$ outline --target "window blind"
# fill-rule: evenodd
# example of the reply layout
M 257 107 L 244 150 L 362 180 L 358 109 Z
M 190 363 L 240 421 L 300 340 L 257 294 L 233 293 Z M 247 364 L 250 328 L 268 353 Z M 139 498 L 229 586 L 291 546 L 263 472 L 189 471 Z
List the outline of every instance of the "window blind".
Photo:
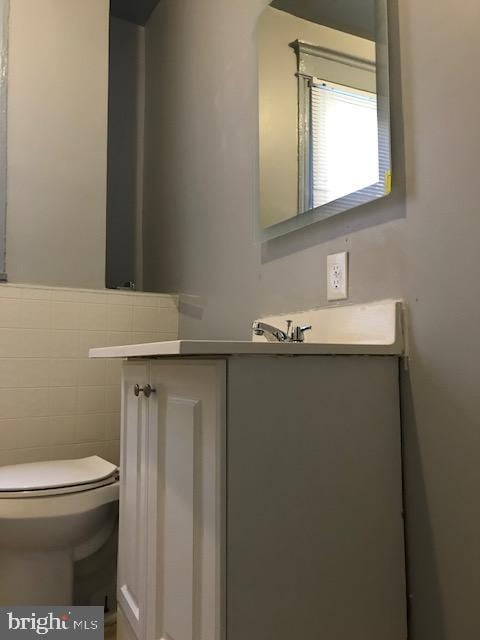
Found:
M 312 199 L 311 206 L 315 208 L 353 193 L 378 182 L 379 178 L 378 126 L 377 117 L 377 95 L 337 85 L 311 82 L 311 195 Z

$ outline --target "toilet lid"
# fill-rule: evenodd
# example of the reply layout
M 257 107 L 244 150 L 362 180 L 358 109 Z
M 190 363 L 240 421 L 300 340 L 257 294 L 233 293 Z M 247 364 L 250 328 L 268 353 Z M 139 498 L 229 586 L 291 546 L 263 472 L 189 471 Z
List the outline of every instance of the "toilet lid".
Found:
M 117 467 L 98 456 L 93 456 L 87 458 L 75 460 L 64 460 L 13 465 L 0 468 L 0 495 L 4 492 L 27 491 L 36 491 L 68 487 L 73 487 L 100 482 L 117 474 Z

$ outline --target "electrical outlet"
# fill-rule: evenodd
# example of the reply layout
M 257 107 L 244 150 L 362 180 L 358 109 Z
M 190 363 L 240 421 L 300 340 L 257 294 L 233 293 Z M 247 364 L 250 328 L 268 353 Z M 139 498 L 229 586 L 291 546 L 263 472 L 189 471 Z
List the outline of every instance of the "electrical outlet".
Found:
M 344 252 L 328 256 L 327 261 L 327 276 L 328 280 L 327 285 L 327 295 L 328 301 L 344 300 L 348 298 L 348 253 Z

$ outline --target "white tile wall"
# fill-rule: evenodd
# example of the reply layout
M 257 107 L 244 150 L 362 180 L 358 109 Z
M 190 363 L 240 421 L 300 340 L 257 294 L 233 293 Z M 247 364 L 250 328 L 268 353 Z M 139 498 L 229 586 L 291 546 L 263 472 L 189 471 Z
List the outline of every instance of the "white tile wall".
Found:
M 93 347 L 108 346 L 177 339 L 178 335 L 178 300 L 176 296 L 112 291 L 94 291 L 0 284 L 0 466 L 25 462 L 80 457 L 97 454 L 118 464 L 119 448 L 120 374 L 121 363 L 117 361 L 88 361 L 88 350 Z

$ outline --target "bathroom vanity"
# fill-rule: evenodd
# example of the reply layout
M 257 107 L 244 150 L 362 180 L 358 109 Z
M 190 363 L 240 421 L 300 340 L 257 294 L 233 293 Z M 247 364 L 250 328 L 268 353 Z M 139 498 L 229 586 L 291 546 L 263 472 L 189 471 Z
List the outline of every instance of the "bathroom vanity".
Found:
M 224 342 L 180 341 L 92 350 L 91 357 L 124 357 L 123 372 L 120 535 L 118 590 L 120 640 L 252 640 L 331 639 L 405 640 L 406 634 L 405 573 L 398 373 L 400 344 L 356 343 L 271 344 L 266 342 Z

